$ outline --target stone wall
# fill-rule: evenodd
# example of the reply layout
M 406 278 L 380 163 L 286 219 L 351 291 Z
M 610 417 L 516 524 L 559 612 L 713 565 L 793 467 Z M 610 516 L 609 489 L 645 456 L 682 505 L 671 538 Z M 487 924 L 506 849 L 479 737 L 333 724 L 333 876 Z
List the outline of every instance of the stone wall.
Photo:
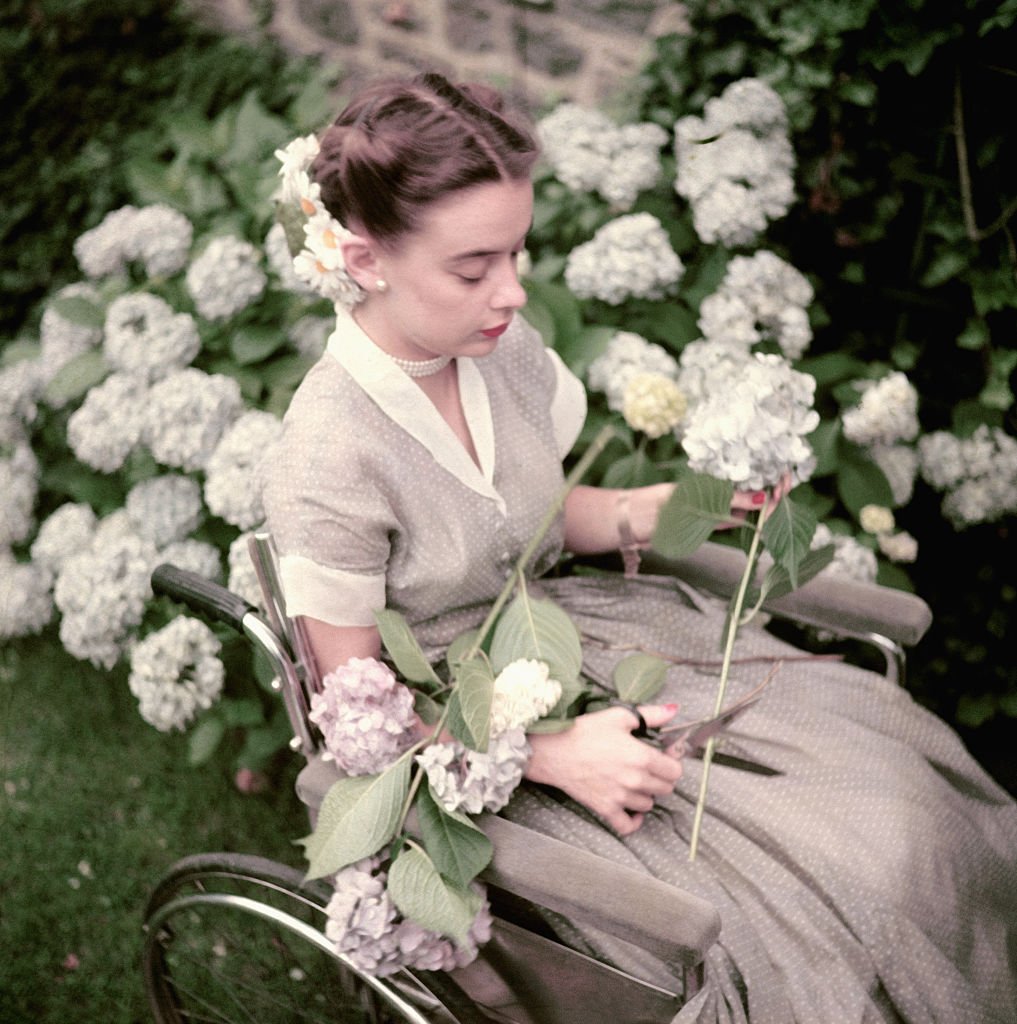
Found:
M 347 82 L 370 75 L 436 69 L 457 78 L 488 81 L 533 104 L 564 98 L 587 104 L 608 104 L 645 62 L 654 36 L 686 29 L 684 6 L 671 0 L 363 0 L 190 0 L 190 5 L 204 21 L 237 33 L 256 32 L 261 25 L 286 49 L 296 54 L 319 55 L 338 61 Z

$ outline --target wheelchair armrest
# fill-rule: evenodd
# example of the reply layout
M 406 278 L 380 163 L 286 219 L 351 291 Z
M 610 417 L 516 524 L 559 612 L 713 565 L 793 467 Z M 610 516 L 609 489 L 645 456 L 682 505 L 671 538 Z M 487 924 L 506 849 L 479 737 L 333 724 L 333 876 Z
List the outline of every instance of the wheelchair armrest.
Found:
M 476 819 L 494 845 L 494 858 L 480 879 L 538 905 L 622 938 L 666 961 L 687 966 L 697 965 L 720 933 L 720 917 L 711 903 L 627 866 L 616 863 L 487 812 Z M 316 809 L 339 774 L 335 764 L 314 757 L 299 774 L 296 785 L 298 796 L 309 808 Z
M 765 602 L 763 608 L 772 614 L 806 624 L 856 636 L 877 634 L 904 646 L 914 646 L 931 626 L 932 614 L 926 602 L 915 594 L 876 584 L 871 584 L 820 574 L 790 594 Z M 673 560 L 651 550 L 644 553 L 642 559 L 643 571 L 677 576 L 695 587 L 725 598 L 732 595 L 741 579 L 746 557 L 739 549 L 713 542 L 706 542 L 690 556 Z

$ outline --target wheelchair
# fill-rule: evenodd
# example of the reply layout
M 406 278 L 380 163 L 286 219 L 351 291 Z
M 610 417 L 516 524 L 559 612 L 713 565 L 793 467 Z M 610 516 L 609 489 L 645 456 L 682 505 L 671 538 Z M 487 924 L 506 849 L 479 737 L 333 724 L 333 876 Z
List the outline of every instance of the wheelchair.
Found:
M 709 902 L 656 879 L 487 812 L 476 819 L 494 844 L 494 858 L 480 878 L 487 886 L 494 916 L 493 936 L 471 965 L 451 972 L 400 972 L 380 979 L 365 974 L 335 950 L 324 930 L 331 887 L 322 880 L 306 883 L 299 869 L 259 857 L 234 853 L 200 853 L 177 862 L 154 887 L 145 910 L 142 968 L 149 1005 L 157 1024 L 327 1022 L 331 1024 L 581 1024 L 602 1020 L 626 1024 L 663 1024 L 703 985 L 705 956 L 720 934 L 720 915 Z M 308 718 L 311 695 L 320 684 L 300 622 L 285 616 L 272 537 L 256 532 L 249 543 L 264 598 L 260 610 L 216 583 L 166 564 L 153 572 L 153 587 L 208 620 L 222 621 L 244 634 L 269 663 L 293 730 L 292 749 L 304 760 L 295 785 L 311 822 L 338 770 L 322 758 L 322 747 Z M 770 617 L 859 642 L 878 653 L 887 677 L 902 684 L 907 648 L 918 642 L 931 624 L 931 611 L 920 597 L 890 588 L 821 576 L 764 606 Z M 566 946 L 547 924 L 556 915 L 608 932 L 676 968 L 673 992 Z M 647 551 L 643 560 L 645 572 L 674 574 L 698 590 L 728 598 L 741 578 L 744 554 L 731 547 L 710 541 L 689 557 L 672 561 Z

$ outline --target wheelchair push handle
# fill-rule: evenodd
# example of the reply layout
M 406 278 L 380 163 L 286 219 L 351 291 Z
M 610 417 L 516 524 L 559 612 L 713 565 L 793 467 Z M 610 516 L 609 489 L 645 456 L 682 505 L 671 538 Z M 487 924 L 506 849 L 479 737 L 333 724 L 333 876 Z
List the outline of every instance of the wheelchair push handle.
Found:
M 215 582 L 173 565 L 163 563 L 152 572 L 151 582 L 155 593 L 167 596 L 186 605 L 205 618 L 211 618 L 226 624 L 242 632 L 244 619 L 249 614 L 258 611 L 253 605 Z

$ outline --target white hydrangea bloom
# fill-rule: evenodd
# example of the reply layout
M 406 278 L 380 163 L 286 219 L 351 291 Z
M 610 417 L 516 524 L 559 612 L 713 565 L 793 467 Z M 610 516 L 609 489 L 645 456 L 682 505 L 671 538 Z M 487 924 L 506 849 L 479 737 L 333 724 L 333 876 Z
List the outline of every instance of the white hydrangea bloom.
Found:
M 185 283 L 199 314 L 209 321 L 224 320 L 245 309 L 261 296 L 267 284 L 267 277 L 261 265 L 261 253 L 252 243 L 234 236 L 221 236 L 211 240 L 205 249 L 189 266 L 185 278 Z
M 76 658 L 89 661 L 97 667 L 109 669 L 120 659 L 130 641 L 132 631 L 141 623 L 146 605 L 152 596 L 150 574 L 157 560 L 157 550 L 151 542 L 118 528 L 97 532 L 90 548 L 67 559 L 62 565 L 54 587 L 54 600 L 61 614 L 60 637 L 65 649 Z
M 291 326 L 288 332 L 288 337 L 294 346 L 302 355 L 317 359 L 324 353 L 328 339 L 335 326 L 335 319 L 331 318 L 310 315 L 301 318 Z
M 0 369 L 0 450 L 6 447 L 12 447 L 25 436 L 25 428 L 33 423 L 37 414 L 37 399 L 41 393 L 44 379 L 39 359 L 22 359 Z
M 35 563 L 22 563 L 15 561 L 8 549 L 0 547 L 0 639 L 4 640 L 37 634 L 50 622 L 53 612 L 52 587 L 52 575 L 43 565 Z
M 946 490 L 959 484 L 966 476 L 966 466 L 961 438 L 948 431 L 937 431 L 921 436 L 917 444 L 921 477 L 936 490 Z
M 580 298 L 597 298 L 611 305 L 617 305 L 629 298 L 661 299 L 673 292 L 685 271 L 684 265 L 672 248 L 666 232 L 657 218 L 648 213 L 635 213 L 616 218 L 600 228 L 591 240 L 576 247 L 568 255 L 565 270 L 566 285 Z
M 200 351 L 201 339 L 194 319 L 187 313 L 178 313 L 163 299 L 150 292 L 126 293 L 111 302 L 106 315 L 103 348 L 107 361 L 115 370 L 136 375 L 148 382 L 162 378 L 170 371 L 188 365 Z
M 806 310 L 815 297 L 812 286 L 802 273 L 772 252 L 762 249 L 751 256 L 735 256 L 730 260 L 718 290 L 701 302 L 698 322 L 705 339 L 737 342 L 749 346 L 766 341 L 775 341 L 789 360 L 796 360 L 806 351 L 813 337 Z
M 985 522 L 991 522 L 1017 511 L 1017 440 L 1000 429 L 982 424 L 968 438 L 961 438 L 942 430 L 919 438 L 918 447 L 922 477 L 934 488 L 946 492 L 942 506 L 943 513 L 957 529 Z
M 609 407 L 612 411 L 621 412 L 624 406 L 626 388 L 633 377 L 645 373 L 659 374 L 673 380 L 678 374 L 678 362 L 661 346 L 650 342 L 634 332 L 620 331 L 613 335 L 602 353 L 590 363 L 587 373 L 587 382 L 590 389 L 604 393 Z
M 158 562 L 172 565 L 217 583 L 222 581 L 222 569 L 221 556 L 218 548 L 207 542 L 190 538 L 169 543 L 158 551 Z
M 294 266 L 294 257 L 290 250 L 285 230 L 281 223 L 277 222 L 270 228 L 264 242 L 264 250 L 269 267 L 276 276 L 283 289 L 297 294 L 311 296 L 316 294 L 315 289 L 297 275 Z
M 206 477 L 204 496 L 210 511 L 232 525 L 247 530 L 264 521 L 264 512 L 262 502 L 263 467 L 268 453 L 281 434 L 282 424 L 280 419 L 271 413 L 259 410 L 249 410 L 228 427 L 205 466 Z
M 684 395 L 690 408 L 697 406 L 724 385 L 726 381 L 737 377 L 752 358 L 749 347 L 740 340 L 701 339 L 687 344 L 680 354 L 677 384 Z
M 193 236 L 193 226 L 183 213 L 165 204 L 158 203 L 138 209 L 130 225 L 133 233 L 127 251 L 128 259 L 141 262 L 147 276 L 151 278 L 165 278 L 174 275 L 186 265 Z
M 239 385 L 235 379 L 224 375 L 207 374 L 196 368 L 188 367 L 173 372 L 153 385 L 148 394 L 147 407 L 141 439 L 161 464 L 189 471 L 203 469 L 227 429 L 244 409 Z
M 824 523 L 818 523 L 811 544 L 811 549 L 815 550 L 833 544 L 834 554 L 832 561 L 823 569 L 821 573 L 864 583 L 873 583 L 876 579 L 878 568 L 878 562 L 874 551 L 861 543 L 855 538 L 847 534 L 835 533 Z
M 200 485 L 192 478 L 177 474 L 165 474 L 136 483 L 127 494 L 125 507 L 134 529 L 138 535 L 151 541 L 159 547 L 184 539 L 199 526 L 203 518 L 203 510 Z
M 32 561 L 56 575 L 68 559 L 91 546 L 96 532 L 97 517 L 89 504 L 68 502 L 61 505 L 43 521 L 33 542 L 30 550 Z
M 134 218 L 137 212 L 137 207 L 128 205 L 107 214 L 97 226 L 83 233 L 74 243 L 73 252 L 84 275 L 91 279 L 126 273 L 128 240 L 132 233 Z
M 225 668 L 219 657 L 221 644 L 212 631 L 203 621 L 187 616 L 179 616 L 160 630 L 149 635 L 135 645 L 131 653 L 128 684 L 132 694 L 138 699 L 140 716 L 159 731 L 183 730 L 199 712 L 212 706 L 221 693 L 225 676 Z
M 122 467 L 127 458 L 140 442 L 146 421 L 150 392 L 144 380 L 129 374 L 113 373 L 98 385 L 90 389 L 83 403 L 69 418 L 67 428 L 67 442 L 79 460 L 96 470 L 107 473 L 114 472 Z
M 864 531 L 877 535 L 892 532 L 896 525 L 892 510 L 883 506 L 868 504 L 862 507 L 859 512 L 859 523 Z
M 57 306 L 52 302 L 44 309 L 40 322 L 40 344 L 39 369 L 44 381 L 50 381 L 60 369 L 74 358 L 98 346 L 102 340 L 102 327 L 90 326 L 69 320 L 59 312 Z M 99 307 L 100 301 L 99 293 L 89 282 L 79 282 L 60 289 L 54 299 L 84 299 Z
M 264 600 L 260 584 L 254 564 L 250 556 L 249 545 L 250 533 L 243 533 L 230 544 L 227 557 L 228 567 L 228 575 L 227 586 L 230 591 L 256 607 L 262 606 Z
M 844 412 L 842 419 L 844 437 L 864 448 L 879 444 L 887 445 L 916 439 L 920 429 L 917 416 L 918 394 L 904 373 L 895 370 L 878 381 L 857 381 L 854 386 L 862 392 L 858 405 Z
M 868 454 L 883 473 L 890 486 L 895 506 L 902 507 L 910 501 L 913 494 L 919 463 L 919 454 L 915 448 L 905 444 L 877 444 L 870 448 Z
M 545 662 L 528 659 L 518 659 L 503 668 L 495 679 L 490 722 L 490 736 L 495 737 L 511 729 L 526 728 L 553 708 L 559 701 L 562 691 L 561 683 L 549 677 L 549 666 Z
M 538 123 L 537 130 L 544 156 L 559 180 L 575 192 L 597 192 L 617 209 L 629 209 L 640 192 L 656 184 L 661 168 L 660 149 L 667 141 L 667 133 L 657 125 L 649 123 L 617 125 L 604 113 L 567 102 L 561 104 Z
M 905 531 L 894 533 L 883 533 L 878 536 L 877 541 L 881 552 L 891 561 L 899 563 L 912 563 L 917 560 L 918 542 L 911 534 Z
M 519 783 L 530 754 L 530 748 L 523 728 L 507 729 L 490 740 L 487 751 L 483 753 L 467 748 L 457 740 L 430 744 L 415 759 L 426 772 L 432 796 L 448 811 L 460 810 L 474 815 L 486 809 L 495 812 L 505 807 Z
M 812 407 L 815 388 L 815 378 L 794 370 L 781 356 L 758 353 L 743 367 L 739 376 L 692 408 L 682 441 L 692 470 L 733 482 L 740 490 L 759 490 L 776 485 L 788 473 L 796 484 L 808 479 L 815 467 L 815 458 L 806 437 L 818 426 L 819 416 Z
M 38 491 L 39 475 L 39 465 L 31 447 L 26 441 L 17 441 L 5 456 L 0 450 L 0 549 L 26 540 L 35 526 L 34 511 Z
M 759 79 L 744 79 L 728 86 L 721 95 L 706 102 L 703 117 L 683 116 L 675 125 L 675 148 L 677 160 L 675 190 L 691 203 L 695 230 L 703 241 L 741 247 L 753 243 L 769 222 L 785 215 L 794 198 L 794 154 L 788 136 L 786 113 L 779 95 Z
M 657 438 L 676 429 L 684 418 L 687 410 L 687 399 L 673 379 L 658 373 L 641 373 L 630 378 L 625 391 L 622 413 L 627 424 L 634 430 L 644 432 L 649 438 Z

